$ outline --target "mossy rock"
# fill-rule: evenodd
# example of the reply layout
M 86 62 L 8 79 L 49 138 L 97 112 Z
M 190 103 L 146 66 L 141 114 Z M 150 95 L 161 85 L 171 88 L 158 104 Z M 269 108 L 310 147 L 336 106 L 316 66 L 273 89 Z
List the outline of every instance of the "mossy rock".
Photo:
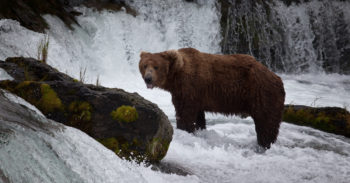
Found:
M 113 119 L 119 121 L 119 122 L 123 122 L 128 123 L 136 121 L 138 118 L 138 114 L 137 109 L 131 106 L 127 106 L 123 105 L 124 106 L 119 107 L 115 110 L 111 112 L 111 115 Z
M 316 108 L 305 106 L 300 106 L 286 105 L 283 115 L 283 121 L 288 122 L 299 125 L 307 126 L 327 132 L 345 136 L 350 138 L 350 113 L 346 110 L 341 108 L 335 107 L 330 107 Z
M 100 142 L 119 156 L 128 160 L 134 160 L 138 162 L 143 162 L 155 163 L 160 161 L 165 156 L 172 138 L 173 129 L 166 115 L 154 104 L 144 99 L 136 93 L 128 93 L 121 89 L 115 88 L 107 88 L 100 86 L 89 85 L 76 81 L 72 78 L 43 63 L 31 58 L 26 58 L 19 57 L 15 58 L 8 58 L 3 62 L 0 63 L 0 67 L 4 69 L 12 76 L 13 80 L 9 81 L 0 81 L 0 87 L 9 91 L 21 97 L 39 109 L 46 117 L 69 126 L 74 127 L 86 133 Z
M 30 103 L 34 105 L 37 105 L 41 97 L 42 97 L 40 89 L 40 84 L 30 81 L 16 82 L 7 80 L 5 81 L 1 81 L 0 83 L 0 87 L 9 91 L 10 92 L 15 94 L 24 99 Z
M 164 140 L 159 139 L 161 138 L 154 138 L 147 142 L 148 143 L 140 142 L 142 141 L 134 137 L 131 141 L 127 141 L 125 138 L 121 137 L 108 137 L 110 138 L 98 139 L 98 141 L 106 147 L 111 150 L 117 155 L 122 158 L 128 160 L 132 160 L 138 162 L 138 163 L 143 162 L 148 162 L 152 163 L 154 162 L 158 162 L 162 159 L 163 159 L 166 154 L 170 144 L 170 141 Z M 142 153 L 137 149 L 142 146 L 147 146 L 146 153 Z
M 162 158 L 163 159 L 167 152 L 170 144 L 170 142 L 166 140 L 163 140 L 159 138 L 153 138 L 151 142 L 149 143 L 146 154 L 147 152 L 148 159 L 149 159 L 155 162 L 159 162 Z
M 31 81 L 16 82 L 14 81 L 1 81 L 0 83 L 0 87 L 5 89 L 19 96 L 27 101 L 33 105 L 34 105 L 43 112 L 46 113 L 51 113 L 57 111 L 63 111 L 64 109 L 64 105 L 63 105 L 61 100 L 58 96 L 56 92 L 47 84 L 39 82 Z

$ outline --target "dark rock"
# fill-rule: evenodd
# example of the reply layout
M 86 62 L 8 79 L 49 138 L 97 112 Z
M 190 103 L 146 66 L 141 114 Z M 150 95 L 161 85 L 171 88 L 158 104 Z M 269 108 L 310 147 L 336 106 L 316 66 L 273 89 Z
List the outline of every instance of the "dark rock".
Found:
M 327 132 L 345 136 L 350 138 L 350 113 L 345 109 L 337 107 L 312 107 L 300 105 L 285 105 L 283 117 L 283 121 L 303 126 L 307 126 Z
M 99 86 L 89 85 L 84 84 L 70 77 L 43 63 L 31 58 L 9 58 L 4 62 L 0 62 L 0 67 L 7 71 L 14 79 L 13 81 L 0 81 L 0 87 L 9 91 L 21 97 L 42 111 L 45 116 L 58 122 L 80 129 L 99 141 L 120 156 L 128 159 L 132 158 L 140 161 L 145 160 L 151 162 L 156 162 L 162 159 L 166 154 L 169 145 L 172 139 L 173 129 L 166 115 L 154 104 L 144 99 L 136 93 L 128 93 L 123 90 L 115 88 L 112 89 Z M 137 117 L 132 121 L 124 122 L 126 121 L 113 119 L 111 112 L 122 106 L 128 106 L 135 109 Z
M 165 162 L 161 162 L 152 165 L 151 169 L 155 171 L 159 171 L 163 173 L 171 174 L 175 174 L 183 176 L 192 175 L 194 174 L 185 168 L 179 165 L 172 163 Z
M 72 15 L 64 9 L 62 4 L 57 0 L 32 0 L 28 1 L 24 0 L 1 0 L 0 5 L 0 18 L 13 19 L 19 21 L 21 25 L 31 30 L 43 33 L 49 28 L 48 25 L 41 15 L 48 14 L 54 15 L 58 17 L 70 28 L 72 23 L 77 23 L 73 15 Z
M 73 7 L 83 5 L 92 8 L 96 9 L 100 11 L 105 9 L 113 11 L 117 11 L 124 10 L 123 8 L 124 6 L 126 12 L 134 16 L 138 13 L 129 6 L 122 0 L 75 0 L 71 1 L 65 0 L 0 0 L 0 19 L 4 18 L 11 19 L 19 21 L 21 25 L 31 30 L 38 32 L 44 33 L 45 29 L 49 28 L 47 23 L 43 17 L 42 19 L 42 15 L 46 14 L 50 14 L 56 16 L 62 20 L 68 28 L 72 28 L 72 24 L 79 24 L 74 17 L 82 14 L 74 10 Z
M 124 11 L 125 9 L 126 13 L 127 13 L 133 16 L 137 16 L 137 12 L 133 9 L 123 0 L 118 0 L 114 1 L 108 0 L 87 0 L 81 4 L 84 5 L 84 6 L 95 9 L 99 11 L 105 10 L 116 11 Z

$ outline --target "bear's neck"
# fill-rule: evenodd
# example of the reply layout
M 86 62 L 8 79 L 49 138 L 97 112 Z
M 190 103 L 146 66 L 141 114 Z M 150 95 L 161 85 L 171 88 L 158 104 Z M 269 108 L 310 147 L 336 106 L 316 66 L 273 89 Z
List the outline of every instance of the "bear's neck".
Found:
M 169 72 L 167 78 L 167 79 L 164 85 L 161 87 L 160 88 L 170 92 L 171 93 L 177 90 L 181 87 L 182 80 L 181 73 L 171 72 Z

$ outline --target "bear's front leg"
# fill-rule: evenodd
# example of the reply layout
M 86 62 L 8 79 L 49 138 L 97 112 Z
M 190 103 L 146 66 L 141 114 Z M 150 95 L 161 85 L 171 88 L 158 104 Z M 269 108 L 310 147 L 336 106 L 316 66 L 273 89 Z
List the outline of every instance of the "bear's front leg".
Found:
M 202 129 L 200 130 L 206 129 L 206 127 L 205 114 L 203 110 L 199 112 L 198 112 L 197 116 L 196 125 L 196 129 Z
M 194 132 L 196 128 L 196 124 L 198 113 L 199 110 L 192 104 L 196 104 L 187 100 L 188 101 L 184 100 L 187 102 L 183 102 L 176 100 L 175 101 L 173 97 L 173 102 L 176 112 L 176 114 L 177 128 L 183 130 L 188 131 L 186 132 L 192 133 Z
M 195 110 L 191 110 L 191 108 L 187 108 L 185 107 L 180 110 L 178 109 L 176 110 L 177 128 L 183 130 L 188 131 L 186 132 L 192 133 L 195 131 L 196 127 L 197 112 Z

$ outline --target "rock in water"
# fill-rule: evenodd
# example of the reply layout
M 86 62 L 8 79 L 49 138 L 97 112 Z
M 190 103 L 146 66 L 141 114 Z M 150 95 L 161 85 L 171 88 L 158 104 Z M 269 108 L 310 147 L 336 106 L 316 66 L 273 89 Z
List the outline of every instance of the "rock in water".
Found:
M 128 93 L 121 89 L 104 87 L 84 84 L 35 59 L 18 57 L 19 58 L 9 58 L 4 62 L 0 62 L 0 67 L 6 70 L 15 80 L 0 81 L 0 87 L 9 91 L 21 97 L 39 109 L 47 117 L 63 124 L 77 128 L 83 131 L 91 136 L 113 151 L 119 156 L 128 159 L 134 159 L 138 161 L 157 162 L 163 158 L 166 154 L 170 143 L 172 139 L 173 129 L 166 115 L 154 104 L 144 99 L 136 93 Z
M 299 105 L 285 105 L 283 115 L 283 121 L 291 123 L 298 125 L 307 126 L 320 130 L 327 132 L 345 136 L 350 138 L 350 113 L 345 109 L 337 107 L 314 107 Z

